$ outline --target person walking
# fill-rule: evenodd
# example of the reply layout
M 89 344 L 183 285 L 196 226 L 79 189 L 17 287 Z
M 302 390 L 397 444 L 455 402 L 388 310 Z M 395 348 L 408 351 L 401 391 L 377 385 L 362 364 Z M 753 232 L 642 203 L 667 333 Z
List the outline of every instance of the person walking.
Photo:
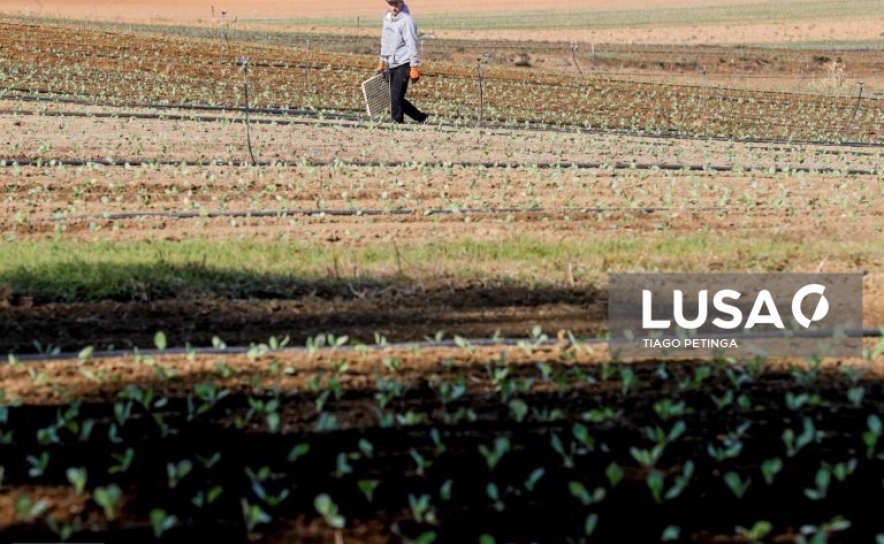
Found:
M 412 18 L 408 7 L 403 0 L 387 0 L 388 10 L 384 17 L 381 40 L 380 57 L 377 69 L 378 73 L 384 73 L 390 87 L 392 120 L 397 123 L 403 123 L 406 115 L 419 123 L 425 123 L 429 116 L 420 110 L 405 97 L 409 82 L 416 83 L 420 78 L 420 60 L 417 25 Z

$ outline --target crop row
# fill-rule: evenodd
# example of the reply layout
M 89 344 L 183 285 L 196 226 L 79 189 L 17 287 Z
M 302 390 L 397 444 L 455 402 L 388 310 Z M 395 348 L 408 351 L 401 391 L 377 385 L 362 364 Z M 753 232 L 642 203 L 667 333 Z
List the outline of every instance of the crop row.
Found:
M 411 91 L 416 99 L 444 120 L 472 123 L 481 118 L 487 123 L 515 126 L 546 125 L 656 134 L 738 138 L 879 142 L 884 110 L 881 100 L 860 96 L 830 96 L 819 94 L 757 92 L 709 87 L 629 82 L 596 75 L 584 77 L 527 72 L 512 68 L 439 62 L 427 70 L 425 80 Z M 371 56 L 305 52 L 300 48 L 235 43 L 231 52 L 223 41 L 137 35 L 122 37 L 81 30 L 83 42 L 56 41 L 51 34 L 62 29 L 43 28 L 41 40 L 17 38 L 33 29 L 20 25 L 8 25 L 1 44 L 11 52 L 2 84 L 16 90 L 85 98 L 102 103 L 131 104 L 179 104 L 244 107 L 244 85 L 248 84 L 250 108 L 286 108 L 352 112 L 363 111 L 360 83 L 371 74 Z M 250 69 L 246 79 L 235 58 L 249 57 Z M 484 98 L 479 109 L 479 90 Z
M 624 364 L 607 361 L 586 365 L 580 351 L 566 351 L 550 360 L 534 337 L 525 340 L 514 354 L 503 351 L 483 361 L 467 340 L 446 357 L 417 363 L 435 369 L 430 377 L 391 354 L 368 365 L 357 355 L 338 354 L 310 367 L 275 354 L 279 341 L 255 347 L 248 364 L 219 360 L 170 362 L 141 354 L 115 368 L 83 351 L 78 361 L 62 365 L 16 362 L 3 370 L 5 382 L 19 393 L 5 396 L 0 411 L 0 452 L 7 489 L 31 489 L 14 495 L 15 522 L 0 530 L 8 536 L 103 537 L 123 530 L 146 539 L 198 526 L 254 538 L 280 531 L 303 536 L 314 530 L 293 520 L 315 520 L 327 536 L 339 531 L 355 537 L 361 525 L 378 522 L 407 541 L 472 541 L 491 533 L 500 541 L 525 536 L 593 541 L 623 536 L 648 541 L 710 538 L 714 535 L 759 539 L 800 530 L 807 542 L 826 542 L 840 532 L 858 542 L 874 537 L 874 498 L 880 496 L 882 428 L 879 398 L 881 385 L 868 366 L 850 364 L 835 371 L 816 363 L 774 368 L 763 362 Z M 62 512 L 40 489 L 60 489 L 78 507 Z M 27 400 L 53 388 L 67 400 L 46 406 Z M 75 372 L 92 385 L 68 391 L 58 377 Z M 140 385 L 114 382 L 124 365 L 142 376 Z M 644 524 L 627 524 L 627 512 L 641 512 Z M 540 512 L 549 523 L 539 527 L 534 521 Z

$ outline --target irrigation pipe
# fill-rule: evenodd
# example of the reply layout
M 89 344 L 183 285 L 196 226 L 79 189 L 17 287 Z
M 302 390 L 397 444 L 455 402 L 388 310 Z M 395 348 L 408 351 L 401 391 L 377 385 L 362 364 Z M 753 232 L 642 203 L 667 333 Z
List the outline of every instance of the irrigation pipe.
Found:
M 799 145 L 825 147 L 842 147 L 884 149 L 884 142 L 813 140 L 786 138 L 727 137 L 722 136 L 696 135 L 673 132 L 632 131 L 624 129 L 589 129 L 579 125 L 569 126 L 559 123 L 528 121 L 515 124 L 484 124 L 484 129 L 498 131 L 519 131 L 558 134 L 572 134 L 611 136 L 622 136 L 648 139 L 688 141 L 719 142 L 774 145 Z M 350 114 L 327 111 L 278 109 L 274 108 L 250 109 L 251 113 L 284 116 L 283 120 L 275 119 L 251 120 L 253 124 L 276 125 L 287 125 L 306 124 L 324 126 L 340 126 L 330 120 L 351 121 L 358 126 L 371 124 L 363 114 Z M 23 111 L 6 109 L 0 111 L 1 115 L 20 116 L 119 118 L 171 120 L 202 122 L 235 122 L 234 118 L 217 116 L 175 115 L 129 112 L 113 113 L 97 112 L 43 111 Z M 243 108 L 196 105 L 174 105 L 110 104 L 61 98 L 13 97 L 17 100 L 39 102 L 57 102 L 84 106 L 141 109 L 213 111 L 234 113 L 243 112 Z M 435 130 L 456 131 L 458 124 L 451 123 L 447 126 L 440 124 L 433 125 Z M 303 119 L 318 119 L 318 121 L 307 121 Z
M 310 167 L 391 168 L 470 168 L 524 170 L 536 169 L 541 170 L 618 170 L 738 173 L 783 173 L 834 174 L 857 176 L 875 176 L 884 175 L 884 169 L 870 169 L 800 166 L 749 167 L 739 165 L 712 165 L 677 163 L 642 163 L 619 161 L 611 163 L 595 162 L 539 162 L 531 163 L 507 162 L 431 161 L 427 162 L 405 161 L 334 161 L 257 161 L 252 166 L 287 168 Z M 58 159 L 50 158 L 28 159 L 0 158 L 0 168 L 4 167 L 111 166 L 146 167 L 171 166 L 203 167 L 208 166 L 250 166 L 245 162 L 226 161 L 156 160 L 114 160 Z
M 370 344 L 338 346 L 326 346 L 311 348 L 297 346 L 281 348 L 274 350 L 267 349 L 267 353 L 301 355 L 305 354 L 350 353 L 363 350 L 377 351 L 446 348 L 457 348 L 466 345 L 473 347 L 517 347 L 527 344 L 537 347 L 549 347 L 560 346 L 565 349 L 585 346 L 612 345 L 609 338 L 565 339 L 567 340 L 526 338 L 498 338 L 458 339 L 378 344 Z M 119 350 L 96 351 L 91 354 L 92 359 L 120 358 L 138 355 L 155 357 L 165 355 L 232 355 L 247 354 L 256 349 L 256 345 L 218 348 L 183 348 Z M 769 338 L 793 339 L 798 338 L 882 338 L 882 328 L 864 328 L 842 331 L 824 330 L 797 332 L 790 336 L 775 332 L 767 333 L 751 333 L 738 336 L 739 340 L 757 340 Z M 12 355 L 17 362 L 39 362 L 80 359 L 80 352 L 64 352 L 55 354 L 34 354 Z M 623 340 L 613 344 L 627 342 Z
M 133 212 L 70 216 L 57 216 L 31 222 L 73 222 L 102 220 L 107 221 L 153 218 L 188 219 L 201 218 L 281 218 L 299 216 L 322 216 L 346 217 L 379 216 L 497 215 L 508 214 L 553 215 L 597 214 L 604 213 L 641 213 L 645 214 L 675 212 L 710 213 L 745 212 L 745 207 L 690 206 L 686 207 L 597 207 L 563 208 L 556 209 L 535 207 L 495 208 L 436 208 L 424 210 L 414 209 L 396 209 L 392 210 L 366 209 L 343 210 L 339 209 L 301 209 L 203 212 Z M 764 206 L 755 206 L 752 211 L 768 211 L 776 208 Z

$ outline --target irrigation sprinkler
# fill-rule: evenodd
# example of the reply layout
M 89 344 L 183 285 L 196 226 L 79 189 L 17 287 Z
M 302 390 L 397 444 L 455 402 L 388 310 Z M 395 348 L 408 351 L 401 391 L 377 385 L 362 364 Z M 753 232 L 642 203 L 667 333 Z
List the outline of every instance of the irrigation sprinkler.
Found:
M 862 96 L 863 88 L 863 81 L 858 81 L 858 93 L 856 103 L 850 119 L 845 132 L 849 134 L 852 125 L 857 113 L 860 106 Z
M 310 38 L 309 37 L 305 39 L 305 54 L 303 66 L 305 82 L 306 82 L 305 88 L 310 88 L 310 64 L 309 59 L 312 46 Z
M 230 52 L 229 33 L 229 23 L 226 19 L 226 11 L 221 11 L 221 16 L 223 23 L 223 25 L 221 29 L 222 33 L 222 37 L 224 38 L 226 46 L 226 52 L 229 56 Z
M 245 106 L 244 110 L 245 114 L 246 137 L 248 150 L 252 166 L 257 165 L 253 152 L 250 134 L 249 111 L 248 86 L 248 74 L 249 58 L 246 56 L 241 56 L 237 58 L 237 63 L 240 67 L 240 70 L 243 75 L 243 82 Z
M 488 58 L 488 53 L 476 58 L 479 90 L 478 127 L 482 127 L 483 107 L 483 103 L 484 69 L 483 62 Z
M 582 70 L 581 70 L 577 61 L 576 54 L 577 46 L 573 41 L 570 45 L 572 60 L 574 64 L 577 69 L 580 76 L 582 77 L 583 75 Z

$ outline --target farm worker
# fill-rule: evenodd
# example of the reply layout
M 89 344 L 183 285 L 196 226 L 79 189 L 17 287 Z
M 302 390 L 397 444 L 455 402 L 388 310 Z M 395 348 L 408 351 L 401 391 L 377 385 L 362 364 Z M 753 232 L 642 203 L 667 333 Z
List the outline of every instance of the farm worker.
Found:
M 377 69 L 378 73 L 384 73 L 390 85 L 391 101 L 391 117 L 395 123 L 404 123 L 404 114 L 420 123 L 426 122 L 428 115 L 417 108 L 405 97 L 409 81 L 416 82 L 420 79 L 420 62 L 417 27 L 404 0 L 387 0 L 388 12 L 384 15 L 381 42 L 380 57 Z

